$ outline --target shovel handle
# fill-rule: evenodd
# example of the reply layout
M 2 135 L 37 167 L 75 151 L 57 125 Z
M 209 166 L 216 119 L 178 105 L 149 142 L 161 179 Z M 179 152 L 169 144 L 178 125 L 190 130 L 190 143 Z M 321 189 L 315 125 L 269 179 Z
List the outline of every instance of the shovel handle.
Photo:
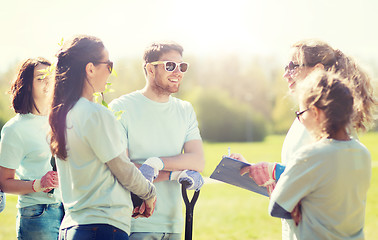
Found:
M 182 187 L 181 185 L 182 190 L 182 194 L 184 202 L 186 206 L 186 211 L 185 230 L 185 240 L 190 240 L 192 239 L 193 225 L 193 215 L 195 203 L 197 202 L 199 195 L 200 191 L 195 191 L 195 192 L 191 200 L 189 201 L 187 194 L 187 190 L 186 189 L 188 184 L 190 183 L 184 182 L 182 182 Z

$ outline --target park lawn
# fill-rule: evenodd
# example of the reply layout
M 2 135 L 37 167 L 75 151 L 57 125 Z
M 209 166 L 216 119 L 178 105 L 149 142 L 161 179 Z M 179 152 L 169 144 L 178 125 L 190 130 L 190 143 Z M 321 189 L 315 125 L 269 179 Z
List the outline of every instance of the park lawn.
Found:
M 267 212 L 268 206 L 268 198 L 258 195 L 246 190 L 222 183 L 207 183 L 201 190 L 200 197 L 195 207 L 194 216 L 193 239 L 199 240 L 218 239 L 280 239 L 281 233 L 281 224 L 279 219 L 270 217 Z M 238 152 L 243 154 L 249 162 L 267 161 L 271 162 L 280 161 L 280 154 L 284 136 L 268 136 L 264 142 L 252 143 L 204 143 L 206 161 L 206 165 L 203 175 L 207 178 L 215 168 L 221 159 L 221 156 L 227 154 L 227 148 L 231 146 L 231 152 Z M 371 184 L 368 194 L 366 212 L 365 235 L 366 239 L 374 239 L 378 234 L 378 150 L 378 133 L 368 133 L 360 137 L 361 142 L 369 149 L 372 155 L 373 167 L 373 172 Z M 7 195 L 7 205 L 5 210 L 0 215 L 0 240 L 15 239 L 15 229 L 16 205 L 17 197 L 13 195 Z
M 17 211 L 16 206 L 17 200 L 17 196 L 8 194 L 6 197 L 6 207 L 3 212 L 0 213 L 0 240 L 11 240 L 16 239 L 16 217 Z
M 194 239 L 281 239 L 281 220 L 268 216 L 268 199 L 264 197 L 246 190 L 225 184 L 221 183 L 218 184 L 206 184 L 201 192 L 201 196 L 196 206 L 194 220 Z M 280 161 L 281 148 L 284 140 L 284 136 L 268 136 L 264 142 L 258 143 L 204 143 L 206 161 L 206 165 L 203 176 L 209 176 L 221 159 L 222 155 L 227 154 L 227 147 L 231 147 L 231 152 L 242 153 L 245 158 L 250 162 L 266 161 L 271 162 Z M 376 239 L 378 232 L 378 133 L 369 133 L 365 134 L 360 134 L 360 140 L 370 151 L 372 158 L 372 176 L 371 185 L 368 192 L 366 211 L 365 234 L 365 239 Z

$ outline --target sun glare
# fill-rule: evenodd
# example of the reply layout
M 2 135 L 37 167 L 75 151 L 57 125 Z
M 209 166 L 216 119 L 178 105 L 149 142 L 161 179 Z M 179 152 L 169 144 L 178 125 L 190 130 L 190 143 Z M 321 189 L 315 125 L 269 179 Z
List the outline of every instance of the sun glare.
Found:
M 190 4 L 185 12 L 186 13 L 180 13 L 180 24 L 186 29 L 188 38 L 199 48 L 198 50 L 205 53 L 216 51 L 220 49 L 224 52 L 231 52 L 240 50 L 239 48 L 247 42 L 245 41 L 251 41 L 252 37 L 246 26 L 247 22 L 245 18 L 245 14 L 241 13 L 240 11 L 246 3 L 243 1 L 228 2 L 216 1 L 201 1 L 195 0 L 196 4 Z

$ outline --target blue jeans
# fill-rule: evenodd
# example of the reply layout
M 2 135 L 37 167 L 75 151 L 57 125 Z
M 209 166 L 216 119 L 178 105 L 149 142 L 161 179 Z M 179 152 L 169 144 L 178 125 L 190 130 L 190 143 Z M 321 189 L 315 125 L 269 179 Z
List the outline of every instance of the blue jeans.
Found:
M 2 212 L 4 210 L 5 206 L 6 199 L 5 194 L 4 192 L 0 190 L 0 212 Z
M 158 233 L 140 232 L 134 232 L 130 234 L 130 240 L 181 240 L 181 233 Z
M 20 208 L 18 211 L 16 224 L 17 234 L 17 238 L 20 240 L 49 240 L 58 239 L 59 233 L 59 228 L 64 215 L 64 212 L 62 203 L 57 203 L 55 204 L 41 204 L 33 205 L 28 207 Z
M 105 224 L 88 224 L 84 225 L 80 225 L 67 228 L 60 230 L 60 240 L 129 240 L 128 234 L 122 230 L 111 225 Z

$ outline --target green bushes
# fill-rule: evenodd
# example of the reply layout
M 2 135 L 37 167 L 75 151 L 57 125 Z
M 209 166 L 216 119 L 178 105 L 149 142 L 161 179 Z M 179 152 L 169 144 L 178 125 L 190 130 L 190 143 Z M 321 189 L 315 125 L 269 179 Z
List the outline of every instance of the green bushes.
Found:
M 204 141 L 220 142 L 253 141 L 263 141 L 267 133 L 266 128 L 266 123 L 261 115 L 248 105 L 231 98 L 227 92 L 216 89 L 197 89 L 195 92 L 191 92 L 189 101 L 192 103 L 196 112 L 202 137 Z
M 6 94 L 7 90 L 7 89 L 0 87 L 0 129 L 2 129 L 3 125 L 11 118 L 15 115 L 14 111 L 12 110 L 10 106 L 11 104 L 9 98 L 9 94 Z

